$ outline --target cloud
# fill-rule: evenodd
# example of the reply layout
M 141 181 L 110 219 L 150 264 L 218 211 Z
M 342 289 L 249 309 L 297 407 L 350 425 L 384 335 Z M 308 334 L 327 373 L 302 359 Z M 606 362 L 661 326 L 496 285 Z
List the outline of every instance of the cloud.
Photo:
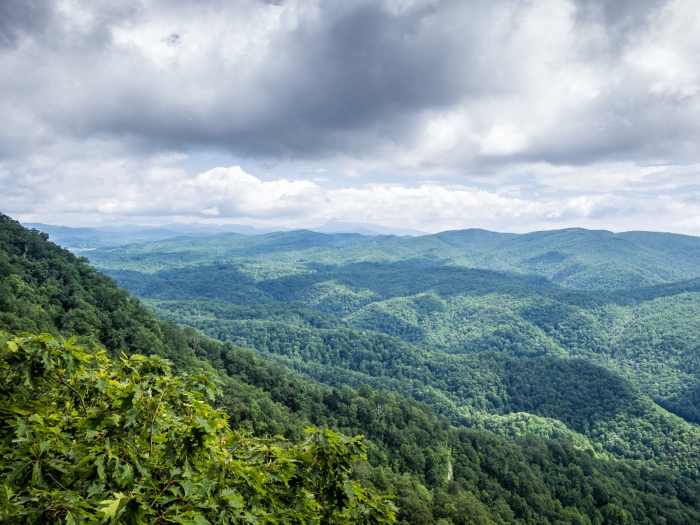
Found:
M 458 165 L 518 157 L 554 163 L 586 163 L 613 158 L 657 159 L 698 154 L 688 143 L 700 136 L 697 68 L 693 67 L 700 40 L 695 30 L 699 15 L 693 1 L 653 2 L 622 2 L 547 0 L 541 2 L 373 1 L 283 2 L 145 2 L 137 9 L 117 9 L 106 2 L 65 1 L 54 3 L 4 3 L 3 39 L 14 44 L 0 56 L 3 71 L 15 71 L 1 82 L 7 105 L 29 113 L 23 120 L 50 127 L 53 133 L 80 137 L 107 136 L 155 149 L 223 148 L 243 156 L 279 158 L 343 153 L 367 157 L 392 147 L 404 154 L 420 146 L 434 113 L 457 115 L 458 131 L 451 148 L 464 152 L 452 160 Z
M 38 36 L 48 24 L 51 14 L 51 10 L 50 5 L 44 2 L 29 2 L 21 0 L 5 0 L 0 5 L 0 48 L 12 47 L 16 45 L 18 40 L 28 34 Z
M 661 209 L 675 220 L 681 191 L 690 191 L 700 160 L 700 73 L 695 65 L 700 51 L 700 12 L 693 0 L 544 0 L 536 2 L 477 0 L 292 0 L 281 2 L 204 0 L 200 2 L 155 0 L 123 4 L 104 0 L 8 1 L 0 3 L 0 173 L 4 210 L 27 215 L 38 213 L 32 202 L 50 202 L 58 214 L 131 217 L 230 217 L 303 224 L 338 214 L 369 213 L 374 222 L 386 202 L 399 221 L 409 220 L 401 210 L 414 205 L 437 210 L 423 219 L 447 225 L 487 222 L 480 213 L 450 216 L 439 207 L 473 209 L 471 198 L 490 202 L 495 227 L 520 227 L 520 217 L 529 217 L 533 225 L 566 220 L 609 220 L 640 224 L 660 181 L 684 180 L 668 193 L 675 204 Z M 354 211 L 341 197 L 354 191 L 374 206 Z M 243 165 L 244 172 L 211 172 L 221 165 Z
M 435 182 L 410 184 L 374 183 L 338 186 L 311 179 L 262 179 L 237 166 L 219 167 L 191 175 L 181 167 L 182 158 L 175 156 L 145 159 L 127 166 L 116 160 L 106 159 L 95 172 L 81 176 L 78 184 L 67 186 L 66 180 L 75 180 L 74 170 L 82 171 L 80 164 L 68 163 L 50 175 L 41 175 L 41 161 L 36 161 L 37 172 L 28 173 L 6 200 L 10 211 L 17 211 L 20 218 L 29 221 L 50 219 L 63 224 L 156 223 L 177 221 L 194 222 L 239 223 L 270 227 L 316 228 L 328 222 L 369 223 L 428 231 L 477 227 L 506 231 L 523 231 L 575 226 L 619 229 L 667 229 L 700 234 L 700 186 L 657 186 L 656 191 L 619 193 L 614 182 L 595 191 L 590 188 L 581 188 L 566 195 L 550 192 L 534 196 L 529 188 L 507 187 L 495 190 L 485 190 L 479 187 Z M 112 175 L 123 170 L 137 171 L 139 176 L 121 177 L 116 185 L 111 183 Z M 38 185 L 44 189 L 39 194 L 32 189 Z M 0 170 L 0 182 L 5 173 Z

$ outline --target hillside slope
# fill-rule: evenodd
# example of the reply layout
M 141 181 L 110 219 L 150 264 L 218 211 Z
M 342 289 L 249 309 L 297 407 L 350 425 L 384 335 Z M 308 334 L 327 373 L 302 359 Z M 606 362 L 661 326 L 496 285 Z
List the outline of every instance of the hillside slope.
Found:
M 542 276 L 555 283 L 568 288 L 609 290 L 661 284 L 700 277 L 700 238 L 666 233 L 635 232 L 617 233 L 580 229 L 568 229 L 519 234 L 505 234 L 479 230 L 452 231 L 416 237 L 366 236 L 355 234 L 322 234 L 303 230 L 254 236 L 237 236 L 230 234 L 201 238 L 175 239 L 97 250 L 89 254 L 92 261 L 101 268 L 152 272 L 186 266 L 197 266 L 209 263 L 230 262 L 245 263 L 250 272 L 265 271 L 274 262 L 275 271 L 297 272 L 306 262 L 337 265 L 364 262 L 392 262 L 420 259 L 473 268 Z
M 465 419 L 476 425 L 525 412 L 534 422 L 543 417 L 599 452 L 623 458 L 647 460 L 695 472 L 700 468 L 700 414 L 697 403 L 700 390 L 700 344 L 694 334 L 700 308 L 700 287 L 695 279 L 650 286 L 632 286 L 641 282 L 671 279 L 669 261 L 674 257 L 694 258 L 695 238 L 671 235 L 570 230 L 507 236 L 477 229 L 409 239 L 390 237 L 336 237 L 296 232 L 245 240 L 252 246 L 265 246 L 264 251 L 252 251 L 247 258 L 233 252 L 238 241 L 209 240 L 196 246 L 201 262 L 180 268 L 167 267 L 168 249 L 193 250 L 173 241 L 124 249 L 123 268 L 137 268 L 148 250 L 150 264 L 167 266 L 160 271 L 108 270 L 121 284 L 150 301 L 162 317 L 200 329 L 215 338 L 254 348 L 317 380 L 334 386 L 367 384 L 389 388 L 428 404 L 458 424 Z M 571 290 L 545 271 L 547 264 L 560 264 L 568 259 L 551 255 L 552 246 L 588 260 L 587 274 L 606 290 Z M 623 261 L 627 268 L 644 268 L 648 279 L 626 281 L 625 287 L 608 286 L 616 274 L 609 267 Z M 457 263 L 456 250 L 468 255 L 475 264 L 477 254 L 498 270 L 466 267 Z M 539 264 L 540 272 L 523 273 L 512 266 L 516 256 Z M 664 258 L 662 251 L 666 244 L 682 243 L 685 248 Z M 215 254 L 206 250 L 212 242 L 218 248 Z M 397 248 L 382 252 L 380 246 Z M 351 255 L 352 262 L 338 262 Z
M 402 523 L 510 523 L 615 523 L 614 519 L 654 524 L 661 517 L 668 523 L 694 523 L 700 519 L 699 485 L 696 478 L 649 464 L 615 461 L 595 456 L 566 438 L 547 440 L 513 436 L 506 438 L 487 432 L 456 428 L 424 405 L 368 386 L 331 388 L 306 380 L 249 352 L 215 342 L 155 319 L 146 309 L 80 260 L 51 244 L 39 233 L 26 230 L 4 215 L 0 219 L 0 249 L 1 329 L 13 332 L 25 330 L 78 334 L 86 341 L 98 339 L 113 352 L 157 352 L 174 360 L 180 370 L 213 367 L 220 371 L 225 395 L 218 401 L 228 410 L 232 422 L 263 434 L 282 432 L 294 438 L 306 421 L 367 434 L 370 439 L 370 463 L 356 467 L 356 477 L 396 495 Z

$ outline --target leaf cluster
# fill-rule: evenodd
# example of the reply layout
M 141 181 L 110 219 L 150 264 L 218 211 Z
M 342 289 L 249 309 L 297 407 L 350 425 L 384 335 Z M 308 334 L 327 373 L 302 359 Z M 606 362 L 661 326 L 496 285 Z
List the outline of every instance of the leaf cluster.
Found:
M 0 431 L 0 523 L 146 523 L 215 524 L 253 523 L 382 524 L 395 522 L 394 504 L 350 478 L 354 464 L 367 456 L 362 437 L 349 438 L 332 431 L 309 428 L 305 440 L 295 444 L 280 439 L 262 439 L 230 428 L 226 415 L 211 404 L 217 389 L 206 375 L 173 375 L 169 362 L 157 356 L 130 355 L 111 360 L 104 349 L 92 349 L 48 335 L 5 338 L 0 348 L 0 401 L 2 420 Z

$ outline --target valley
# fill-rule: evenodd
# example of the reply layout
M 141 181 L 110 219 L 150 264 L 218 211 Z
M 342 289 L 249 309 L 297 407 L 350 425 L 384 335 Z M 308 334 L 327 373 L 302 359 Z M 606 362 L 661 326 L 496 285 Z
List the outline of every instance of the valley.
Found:
M 0 330 L 7 334 L 48 333 L 39 342 L 75 352 L 68 342 L 46 343 L 46 337 L 73 336 L 77 344 L 103 345 L 109 355 L 159 355 L 172 362 L 174 374 L 204 374 L 218 385 L 215 402 L 235 432 L 251 432 L 255 439 L 289 440 L 289 455 L 304 446 L 304 427 L 311 425 L 367 439 L 366 456 L 356 455 L 350 477 L 386 523 L 656 523 L 659 515 L 668 523 L 695 523 L 700 515 L 700 429 L 696 410 L 698 390 L 697 330 L 700 293 L 691 266 L 671 276 L 660 267 L 647 271 L 643 285 L 628 285 L 661 254 L 646 259 L 651 248 L 640 248 L 634 259 L 620 256 L 613 269 L 624 288 L 611 287 L 605 275 L 598 276 L 589 245 L 579 249 L 564 232 L 574 269 L 596 283 L 595 290 L 551 279 L 551 269 L 529 274 L 518 268 L 478 267 L 476 250 L 464 246 L 435 250 L 435 239 L 290 232 L 251 236 L 232 234 L 176 238 L 82 251 L 95 267 L 48 242 L 46 234 L 24 229 L 5 217 L 0 232 Z M 9 339 L 4 350 L 34 352 L 35 339 Z M 343 509 L 324 502 L 324 512 L 368 512 L 360 501 L 350 500 Z M 687 261 L 692 261 L 695 245 L 683 237 Z M 98 272 L 104 272 L 141 299 L 122 291 Z M 313 471 L 303 471 L 303 483 L 311 482 Z M 565 250 L 548 242 L 546 252 Z M 209 513 L 217 507 L 197 507 Z

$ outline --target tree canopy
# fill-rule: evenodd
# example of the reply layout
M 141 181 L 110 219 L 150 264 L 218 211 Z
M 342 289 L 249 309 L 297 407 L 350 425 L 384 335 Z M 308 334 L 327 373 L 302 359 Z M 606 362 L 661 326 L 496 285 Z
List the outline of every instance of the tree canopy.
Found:
M 0 521 L 18 523 L 177 523 L 188 525 L 249 523 L 280 524 L 387 524 L 396 521 L 393 503 L 350 478 L 354 462 L 366 458 L 366 447 L 361 437 L 348 438 L 330 430 L 308 429 L 306 438 L 296 445 L 279 439 L 261 439 L 230 429 L 226 414 L 210 405 L 217 394 L 208 374 L 173 375 L 168 361 L 156 356 L 124 355 L 112 361 L 103 348 L 87 349 L 75 343 L 47 335 L 6 338 L 0 343 L 0 407 L 0 476 L 3 480 L 0 495 Z

